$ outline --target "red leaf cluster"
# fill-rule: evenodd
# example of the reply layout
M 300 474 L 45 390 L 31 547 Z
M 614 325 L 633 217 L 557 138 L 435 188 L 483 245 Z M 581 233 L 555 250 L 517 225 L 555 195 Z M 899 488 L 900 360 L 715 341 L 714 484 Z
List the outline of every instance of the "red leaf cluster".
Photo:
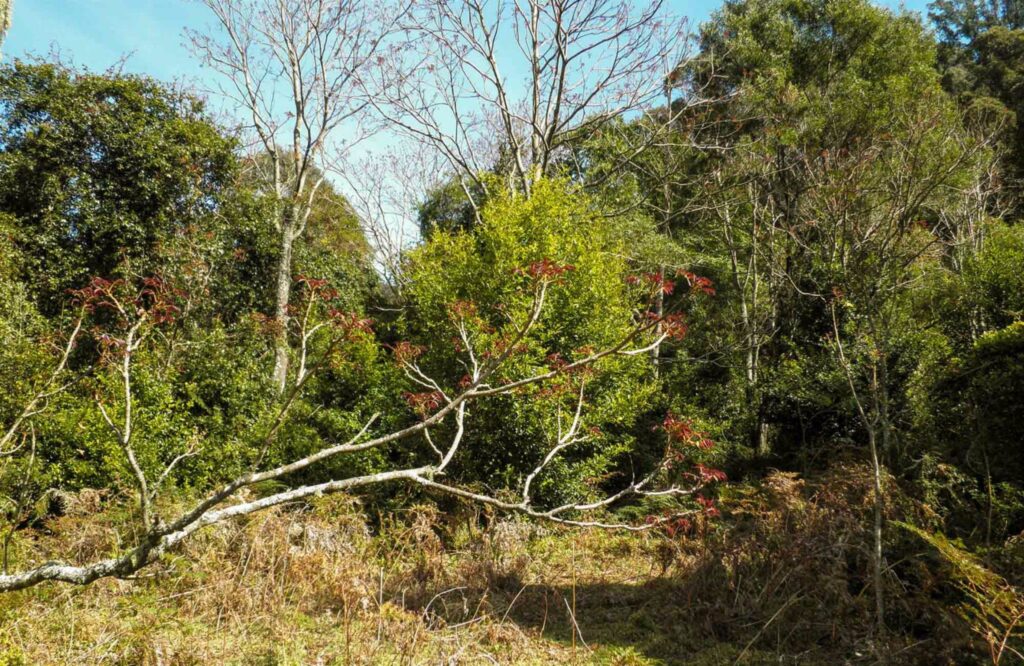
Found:
M 314 278 L 303 275 L 298 275 L 295 280 L 297 284 L 308 289 L 311 294 L 317 298 L 324 301 L 332 301 L 338 298 L 338 291 L 330 285 L 326 279 Z
M 663 274 L 655 272 L 646 273 L 641 276 L 631 275 L 626 278 L 627 284 L 639 284 L 642 280 L 653 288 L 654 293 L 660 292 L 665 295 L 670 295 L 674 292 L 675 286 L 675 282 L 669 279 Z
M 419 345 L 415 345 L 406 341 L 400 341 L 393 346 L 392 350 L 396 360 L 401 364 L 407 364 L 413 362 L 425 352 L 425 347 Z
M 529 348 L 527 344 L 521 342 L 513 347 L 511 347 L 513 338 L 509 337 L 503 337 L 494 341 L 492 348 L 484 351 L 480 355 L 481 357 L 487 359 L 499 357 L 507 353 L 512 354 L 521 354 L 527 352 Z
M 373 320 L 361 317 L 356 313 L 348 312 L 337 309 L 329 309 L 328 315 L 334 327 L 344 332 L 347 337 L 358 333 L 373 334 Z
M 98 308 L 103 307 L 116 308 L 114 297 L 115 292 L 124 286 L 124 280 L 110 280 L 94 276 L 86 286 L 76 290 L 68 290 L 73 305 L 82 307 L 89 312 L 93 312 Z
M 713 448 L 714 444 L 705 432 L 694 430 L 692 420 L 677 417 L 670 412 L 666 417 L 660 427 L 666 434 L 673 444 L 689 446 L 705 450 Z
M 687 534 L 691 531 L 693 526 L 690 520 L 684 517 L 681 517 L 673 521 L 666 523 L 664 527 L 666 534 L 670 537 Z
M 678 276 L 686 278 L 689 284 L 691 293 L 698 292 L 708 296 L 714 296 L 716 293 L 713 283 L 709 278 L 697 275 L 689 271 L 682 270 L 677 272 Z
M 175 303 L 186 296 L 184 292 L 171 286 L 159 277 L 152 276 L 143 279 L 140 286 L 135 290 L 123 279 L 112 280 L 94 276 L 85 287 L 75 290 L 69 290 L 74 305 L 79 306 L 91 313 L 104 308 L 114 311 L 124 319 L 130 319 L 136 317 L 145 317 L 157 325 L 174 323 L 181 309 Z
M 696 475 L 702 483 L 724 482 L 727 478 L 726 474 L 722 471 L 717 469 L 711 468 L 699 463 L 698 462 L 695 466 Z
M 403 392 L 402 396 L 413 410 L 415 412 L 422 417 L 426 417 L 429 413 L 434 411 L 441 405 L 443 398 L 442 393 L 438 391 L 417 393 L 409 392 Z
M 570 264 L 560 264 L 547 258 L 545 258 L 537 262 L 531 264 L 525 269 L 520 268 L 515 270 L 515 274 L 527 275 L 537 280 L 552 280 L 561 279 L 568 272 L 574 271 L 576 267 Z
M 720 511 L 715 505 L 714 499 L 710 498 L 706 498 L 701 495 L 697 495 L 695 498 L 697 502 L 701 507 L 704 514 L 709 517 L 716 517 L 720 515 Z
M 467 300 L 459 300 L 449 305 L 449 311 L 451 315 L 459 319 L 475 318 L 477 314 L 477 307 L 474 302 Z
M 686 336 L 688 332 L 688 325 L 685 319 L 685 315 L 681 313 L 673 313 L 664 317 L 662 321 L 662 331 L 670 338 L 677 341 L 683 340 Z

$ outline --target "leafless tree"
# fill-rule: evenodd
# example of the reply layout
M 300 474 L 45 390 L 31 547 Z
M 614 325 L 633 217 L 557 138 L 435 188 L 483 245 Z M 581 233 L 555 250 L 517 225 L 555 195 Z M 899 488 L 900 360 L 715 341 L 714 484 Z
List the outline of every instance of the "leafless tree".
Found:
M 764 181 L 751 173 L 735 181 L 716 169 L 710 177 L 714 184 L 713 204 L 708 207 L 715 222 L 714 229 L 728 257 L 729 273 L 736 296 L 746 398 L 754 414 L 753 440 L 757 450 L 762 456 L 770 453 L 769 427 L 763 413 L 761 380 L 765 349 L 777 331 L 780 299 L 783 291 L 778 283 L 779 268 L 785 255 L 781 247 L 786 239 L 780 228 L 781 217 L 774 198 L 764 192 Z
M 105 365 L 122 378 L 117 404 L 104 408 L 105 418 L 135 476 L 141 516 L 136 544 L 115 557 L 79 565 L 51 561 L 0 576 L 0 591 L 23 589 L 49 580 L 83 585 L 104 577 L 127 577 L 151 564 L 190 535 L 208 525 L 269 508 L 328 493 L 354 490 L 386 482 L 405 481 L 431 490 L 566 525 L 644 530 L 707 508 L 698 502 L 680 505 L 680 511 L 639 524 L 617 523 L 593 515 L 627 498 L 642 496 L 692 496 L 710 480 L 701 472 L 669 475 L 671 457 L 618 491 L 590 501 L 580 500 L 549 507 L 538 506 L 533 491 L 534 481 L 560 454 L 588 438 L 586 369 L 598 369 L 605 358 L 646 354 L 669 333 L 654 333 L 661 322 L 649 316 L 647 307 L 636 313 L 636 323 L 614 344 L 552 369 L 542 369 L 513 380 L 498 381 L 500 374 L 539 322 L 557 275 L 538 272 L 530 283 L 530 307 L 520 319 L 511 318 L 503 335 L 508 337 L 500 352 L 487 353 L 468 325 L 458 325 L 460 355 L 469 375 L 456 389 L 448 389 L 421 369 L 415 354 L 395 354 L 408 379 L 427 390 L 419 404 L 421 420 L 395 431 L 373 434 L 379 415 L 373 415 L 349 441 L 328 445 L 312 454 L 275 467 L 266 465 L 267 454 L 309 382 L 333 351 L 365 333 L 366 322 L 354 316 L 335 312 L 324 305 L 318 281 L 307 281 L 304 305 L 292 319 L 291 331 L 300 370 L 292 376 L 274 417 L 259 442 L 251 469 L 202 498 L 186 511 L 168 519 L 160 511 L 159 488 L 177 464 L 198 450 L 195 444 L 186 445 L 156 473 L 148 473 L 132 460 L 132 376 L 142 341 L 161 339 L 154 331 L 174 318 L 173 291 L 155 280 L 133 293 L 122 282 L 96 281 L 82 294 L 88 307 L 105 307 L 116 320 L 114 333 L 103 333 Z M 450 470 L 470 421 L 470 406 L 484 399 L 514 395 L 525 388 L 565 377 L 576 379 L 573 403 L 556 405 L 558 426 L 544 456 L 524 479 L 515 500 L 478 492 L 451 482 Z M 244 491 L 258 483 L 272 480 L 285 481 L 294 474 L 329 459 L 402 442 L 421 441 L 432 463 L 293 487 L 255 498 Z M 314 358 L 313 348 L 323 350 Z
M 304 232 L 316 196 L 327 172 L 326 165 L 366 136 L 369 130 L 361 113 L 368 107 L 363 86 L 404 10 L 387 2 L 373 3 L 356 0 L 198 0 L 210 10 L 217 22 L 209 33 L 186 30 L 192 49 L 204 64 L 220 75 L 220 91 L 237 109 L 256 159 L 252 160 L 275 202 L 272 223 L 280 236 L 274 310 L 278 332 L 275 345 L 274 381 L 280 392 L 286 389 L 289 361 L 285 332 L 288 325 L 288 307 L 293 278 L 291 269 L 294 244 Z
M 433 190 L 442 185 L 447 169 L 439 155 L 433 151 L 423 151 L 407 146 L 398 146 L 376 154 L 342 162 L 334 170 L 348 200 L 362 223 L 363 229 L 374 248 L 377 271 L 393 291 L 401 288 L 403 253 L 419 239 L 416 215 L 417 209 Z
M 496 167 L 506 175 L 509 186 L 529 194 L 533 181 L 551 171 L 573 142 L 608 125 L 608 121 L 641 113 L 659 104 L 667 81 L 687 58 L 689 41 L 685 22 L 669 15 L 662 0 L 640 3 L 617 0 L 465 0 L 458 2 L 434 0 L 417 4 L 405 22 L 411 47 L 398 53 L 377 73 L 380 95 L 371 100 L 379 113 L 399 132 L 434 148 L 446 159 L 472 205 L 477 206 L 473 191 L 488 191 L 481 174 Z M 638 152 L 651 144 L 629 148 Z

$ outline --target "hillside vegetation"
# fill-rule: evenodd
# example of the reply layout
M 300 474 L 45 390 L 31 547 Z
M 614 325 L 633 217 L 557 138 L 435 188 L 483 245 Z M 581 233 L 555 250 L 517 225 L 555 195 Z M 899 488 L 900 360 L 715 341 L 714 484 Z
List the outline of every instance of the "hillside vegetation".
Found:
M 728 0 L 692 33 L 661 4 L 592 0 L 408 3 L 301 0 L 202 0 L 213 25 L 185 36 L 221 91 L 216 97 L 119 70 L 97 73 L 53 59 L 14 60 L 0 68 L 0 664 L 883 664 L 1024 664 L 1024 243 L 1020 107 L 1024 94 L 1024 11 L 1015 3 L 937 0 L 928 18 L 855 0 Z

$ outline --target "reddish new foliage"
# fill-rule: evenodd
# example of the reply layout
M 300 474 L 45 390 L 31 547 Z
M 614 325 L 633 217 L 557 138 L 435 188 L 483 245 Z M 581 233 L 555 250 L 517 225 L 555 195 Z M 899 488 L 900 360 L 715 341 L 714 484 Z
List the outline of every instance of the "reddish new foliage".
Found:
M 511 336 L 506 336 L 495 340 L 491 349 L 485 350 L 480 354 L 481 357 L 487 359 L 500 357 L 506 354 L 521 354 L 527 352 L 529 348 L 526 344 L 521 342 L 512 347 L 510 347 L 514 338 Z
M 173 288 L 159 277 L 146 277 L 136 287 L 122 279 L 110 280 L 94 276 L 84 288 L 69 291 L 73 303 L 89 313 L 95 314 L 102 310 L 108 313 L 113 319 L 102 317 L 91 330 L 100 350 L 100 364 L 118 362 L 123 358 L 122 354 L 131 352 L 145 332 L 140 332 L 141 325 L 164 326 L 175 324 L 180 311 L 177 302 L 185 298 L 185 294 L 180 290 Z
M 662 321 L 662 331 L 670 338 L 674 340 L 680 341 L 684 339 L 688 332 L 688 325 L 685 319 L 685 315 L 681 313 L 673 313 L 664 317 Z
M 419 345 L 415 345 L 406 341 L 399 341 L 392 348 L 395 358 L 400 364 L 407 364 L 413 362 L 425 352 L 425 348 Z
M 684 517 L 682 517 L 670 522 L 665 525 L 665 531 L 669 537 L 674 537 L 678 535 L 688 534 L 693 528 L 691 521 Z
M 644 281 L 653 287 L 655 293 L 660 292 L 665 295 L 671 295 L 674 291 L 675 283 L 664 275 L 659 273 L 648 273 L 643 276 Z
M 336 309 L 329 309 L 328 314 L 333 326 L 342 331 L 348 338 L 355 334 L 373 334 L 372 323 L 372 319 L 360 317 L 357 313 L 347 312 Z
M 694 467 L 697 476 L 702 483 L 722 482 L 726 480 L 726 474 L 722 471 L 717 469 L 711 468 L 697 462 Z
M 326 279 L 313 278 L 303 275 L 298 275 L 295 282 L 302 287 L 308 289 L 311 294 L 317 298 L 324 301 L 331 301 L 338 298 L 338 294 L 337 290 L 330 286 Z
M 665 431 L 671 443 L 679 445 L 684 445 L 706 450 L 711 448 L 715 445 L 712 440 L 708 438 L 707 433 L 695 430 L 691 420 L 679 418 L 670 412 L 659 427 Z
M 181 309 L 175 303 L 185 297 L 184 292 L 169 285 L 159 277 L 152 276 L 143 279 L 139 287 L 135 290 L 123 279 L 111 280 L 94 276 L 86 287 L 76 290 L 68 290 L 72 297 L 72 303 L 92 313 L 100 309 L 108 309 L 118 314 L 124 323 L 137 317 L 146 317 L 154 324 L 161 325 L 174 323 Z
M 149 319 L 157 325 L 174 323 L 180 309 L 174 302 L 185 297 L 183 291 L 170 287 L 163 279 L 156 277 L 143 278 L 143 284 L 134 301 L 137 307 L 147 310 Z
M 476 304 L 468 300 L 457 300 L 449 306 L 449 313 L 456 318 L 461 319 L 474 318 L 477 314 L 477 308 Z
M 269 336 L 276 336 L 282 334 L 283 328 L 280 321 L 274 317 L 261 313 L 256 312 L 249 316 L 256 324 L 262 334 Z
M 418 393 L 403 392 L 402 396 L 413 410 L 422 417 L 426 417 L 430 413 L 439 408 L 443 399 L 443 395 L 438 391 Z
M 559 373 L 565 373 L 576 376 L 592 376 L 595 372 L 595 368 L 591 365 L 574 365 L 570 361 L 557 352 L 553 352 L 546 357 L 547 362 L 552 370 Z M 585 358 L 592 355 L 594 352 L 593 348 L 589 346 L 585 346 L 576 350 L 576 354 L 581 358 Z
M 567 273 L 575 270 L 575 266 L 568 264 L 560 264 L 546 258 L 534 263 L 524 269 L 520 268 L 515 270 L 515 274 L 527 275 L 537 280 L 552 281 L 560 279 Z
M 87 286 L 77 290 L 69 290 L 73 305 L 82 307 L 89 312 L 93 312 L 100 307 L 117 308 L 112 298 L 113 293 L 124 285 L 124 280 L 109 280 L 98 277 L 93 277 Z
M 716 292 L 712 281 L 708 278 L 697 275 L 689 271 L 682 270 L 677 272 L 678 276 L 686 278 L 689 284 L 691 292 L 698 292 L 710 296 L 714 296 Z
M 652 287 L 654 293 L 660 292 L 666 295 L 674 293 L 675 283 L 660 273 L 646 273 L 641 276 L 633 275 L 626 276 L 626 283 L 634 285 L 644 282 Z
M 627 283 L 635 285 L 644 282 L 651 286 L 654 294 L 661 293 L 668 296 L 675 292 L 676 283 L 660 273 L 651 272 L 641 276 L 631 275 L 626 278 Z M 708 278 L 697 275 L 690 271 L 678 270 L 675 276 L 686 278 L 691 293 L 696 292 L 711 296 L 715 295 L 715 289 L 712 281 Z
M 554 352 L 545 357 L 552 370 L 559 372 L 563 372 L 569 363 L 559 352 Z
M 716 517 L 720 515 L 720 512 L 715 505 L 714 499 L 710 498 L 706 498 L 701 495 L 696 495 L 695 499 L 701 507 L 704 514 L 710 517 Z

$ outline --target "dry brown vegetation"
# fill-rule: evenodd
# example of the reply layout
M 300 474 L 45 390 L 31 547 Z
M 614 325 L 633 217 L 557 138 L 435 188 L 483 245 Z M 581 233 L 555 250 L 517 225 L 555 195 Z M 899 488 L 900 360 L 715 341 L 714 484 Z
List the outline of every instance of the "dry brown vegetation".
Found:
M 137 580 L 103 580 L 86 588 L 52 585 L 0 596 L 0 664 L 503 664 L 594 663 L 615 664 L 744 663 L 872 663 L 873 645 L 864 642 L 872 622 L 871 598 L 861 583 L 869 565 L 867 524 L 870 478 L 867 468 L 849 467 L 813 484 L 783 472 L 769 477 L 761 490 L 734 490 L 722 523 L 697 527 L 699 538 L 669 539 L 660 534 L 627 534 L 548 527 L 494 516 L 440 511 L 431 503 L 370 520 L 354 498 L 330 497 L 214 526 Z M 986 635 L 972 631 L 971 616 L 944 611 L 958 593 L 948 557 L 907 532 L 905 543 L 891 545 L 908 558 L 891 564 L 887 580 L 894 603 L 888 622 L 894 629 L 888 647 L 896 663 L 990 663 Z M 65 513 L 18 533 L 13 549 L 17 558 L 38 559 L 50 552 L 70 553 L 77 561 L 100 557 L 115 549 L 113 526 L 125 518 L 115 505 L 86 520 L 81 516 L 103 498 L 84 492 L 62 502 Z M 989 571 L 1002 584 L 1000 604 L 1020 607 L 1020 592 Z M 907 516 L 914 504 L 893 502 L 890 517 Z M 1011 626 L 1005 645 L 1020 645 Z M 1004 663 L 1012 663 L 1013 653 L 1004 649 Z

